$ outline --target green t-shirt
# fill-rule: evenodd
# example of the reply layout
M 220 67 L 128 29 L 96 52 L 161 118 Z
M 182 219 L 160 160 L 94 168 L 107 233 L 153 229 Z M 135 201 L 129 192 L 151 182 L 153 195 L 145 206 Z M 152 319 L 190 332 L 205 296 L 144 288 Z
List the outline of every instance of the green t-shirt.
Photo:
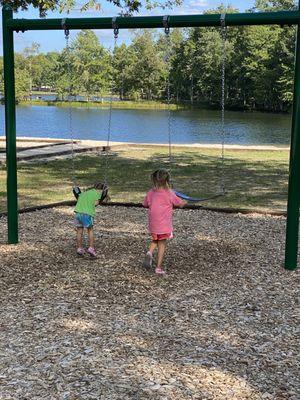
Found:
M 100 193 L 95 189 L 92 189 L 85 191 L 80 194 L 78 200 L 77 199 L 77 204 L 75 208 L 75 212 L 87 214 L 93 217 L 95 217 L 96 211 L 95 212 L 95 207 L 96 203 L 101 197 Z

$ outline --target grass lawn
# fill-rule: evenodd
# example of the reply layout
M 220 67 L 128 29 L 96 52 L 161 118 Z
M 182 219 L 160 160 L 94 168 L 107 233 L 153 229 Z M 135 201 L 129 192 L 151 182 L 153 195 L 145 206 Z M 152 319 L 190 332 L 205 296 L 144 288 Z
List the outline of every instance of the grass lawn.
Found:
M 286 207 L 288 172 L 288 160 L 289 154 L 287 150 L 276 151 L 230 150 L 226 152 L 224 171 L 227 195 L 201 204 L 208 206 L 243 208 L 254 208 L 268 210 L 282 210 Z M 149 176 L 152 171 L 160 167 L 168 167 L 168 149 L 164 147 L 137 147 L 127 148 L 113 150 L 109 157 L 109 182 L 112 201 L 129 201 L 140 202 L 147 190 L 151 185 Z M 70 159 L 60 159 L 46 162 L 39 161 L 27 163 L 20 162 L 18 166 L 19 194 L 19 208 L 72 199 L 71 187 L 72 163 Z M 174 148 L 172 175 L 175 188 L 191 195 L 201 197 L 216 193 L 218 189 L 220 173 L 220 151 L 216 149 Z M 95 180 L 102 180 L 104 175 L 105 155 L 86 154 L 76 156 L 75 160 L 76 174 L 79 186 L 84 187 L 91 185 Z M 6 211 L 6 175 L 4 165 L 0 171 L 0 211 Z

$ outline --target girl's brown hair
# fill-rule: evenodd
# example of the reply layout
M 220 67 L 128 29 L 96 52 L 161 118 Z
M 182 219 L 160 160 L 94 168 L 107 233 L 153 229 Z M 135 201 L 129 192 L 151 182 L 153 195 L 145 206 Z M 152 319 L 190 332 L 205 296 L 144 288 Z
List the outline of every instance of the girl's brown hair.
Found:
M 93 187 L 94 189 L 99 190 L 103 190 L 104 186 L 105 185 L 101 182 L 96 182 Z
M 170 187 L 170 176 L 169 172 L 165 169 L 158 169 L 151 174 L 151 178 L 155 189 L 169 189 Z

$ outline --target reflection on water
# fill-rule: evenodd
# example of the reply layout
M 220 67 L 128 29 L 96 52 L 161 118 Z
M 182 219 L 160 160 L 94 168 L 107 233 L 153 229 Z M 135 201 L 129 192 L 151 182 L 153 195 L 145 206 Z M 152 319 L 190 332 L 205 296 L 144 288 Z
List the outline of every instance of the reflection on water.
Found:
M 234 112 L 226 112 L 226 143 L 231 144 L 289 144 L 291 119 L 289 115 L 258 113 Z M 166 110 L 137 110 L 113 109 L 111 141 L 162 143 L 168 143 L 167 126 L 167 120 L 168 114 Z M 22 136 L 66 138 L 70 138 L 68 108 L 51 106 L 18 106 L 17 111 L 17 135 Z M 220 112 L 209 110 L 183 110 L 171 112 L 172 124 L 172 143 L 220 143 Z M 107 135 L 109 110 L 104 108 L 79 108 L 73 108 L 73 125 L 74 137 L 81 139 L 105 140 Z M 1 135 L 3 135 L 4 106 L 0 106 L 1 121 Z

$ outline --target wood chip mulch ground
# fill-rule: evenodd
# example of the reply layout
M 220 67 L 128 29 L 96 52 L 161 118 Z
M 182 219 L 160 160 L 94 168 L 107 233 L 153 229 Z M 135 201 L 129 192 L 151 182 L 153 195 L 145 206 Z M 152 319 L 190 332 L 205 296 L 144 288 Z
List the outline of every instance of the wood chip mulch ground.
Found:
M 2 244 L 0 248 L 0 400 L 85 399 L 121 400 L 250 399 L 300 400 L 299 365 L 299 273 L 282 269 L 284 252 L 285 218 L 255 215 L 229 215 L 197 210 L 179 210 L 175 212 L 175 237 L 169 244 L 165 265 L 168 274 L 164 279 L 140 267 L 149 238 L 146 229 L 146 211 L 142 209 L 104 207 L 98 209 L 95 231 L 98 259 L 76 258 L 74 243 L 75 232 L 72 226 L 73 210 L 69 208 L 59 208 L 20 215 L 20 245 L 6 246 L 6 220 L 1 218 L 0 240 Z

